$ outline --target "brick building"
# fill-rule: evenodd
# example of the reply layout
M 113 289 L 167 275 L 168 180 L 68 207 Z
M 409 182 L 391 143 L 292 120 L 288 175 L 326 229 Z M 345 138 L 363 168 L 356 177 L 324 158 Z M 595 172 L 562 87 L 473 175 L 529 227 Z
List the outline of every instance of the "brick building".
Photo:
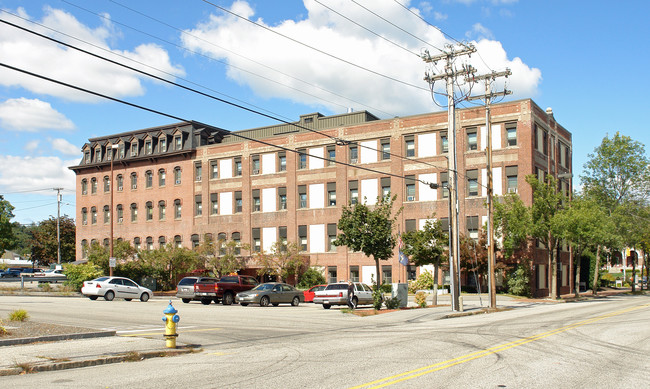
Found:
M 446 189 L 430 189 L 427 183 L 444 184 L 447 180 L 447 112 L 440 112 L 381 120 L 365 111 L 330 116 L 315 113 L 301 116 L 299 122 L 240 131 L 234 135 L 220 129 L 195 122 L 180 123 L 90 139 L 83 149 L 84 156 L 80 164 L 71 168 L 77 174 L 77 259 L 83 258 L 87 245 L 96 242 L 107 245 L 110 232 L 110 200 L 111 150 L 116 154 L 113 159 L 115 220 L 113 237 L 130 241 L 136 248 L 151 249 L 167 243 L 191 247 L 198 245 L 205 235 L 248 243 L 255 250 L 268 250 L 276 240 L 293 241 L 301 245 L 312 266 L 320 266 L 328 281 L 354 279 L 369 283 L 376 270 L 372 259 L 332 245 L 343 204 L 358 201 L 375 202 L 378 195 L 397 194 L 395 209 L 404 206 L 397 223 L 401 232 L 418 228 L 434 213 L 446 226 L 449 207 Z M 533 193 L 523 178 L 529 174 L 571 174 L 571 134 L 555 121 L 552 112 L 542 110 L 530 99 L 492 105 L 492 127 L 494 192 L 498 195 L 517 191 L 527 205 L 531 203 Z M 460 231 L 477 239 L 480 226 L 486 221 L 486 140 L 484 107 L 458 109 L 457 133 L 460 216 Z M 536 296 L 548 295 L 548 265 L 545 250 L 535 248 L 534 253 L 533 291 Z M 393 259 L 381 262 L 382 278 L 389 282 L 403 281 L 416 274 L 417 269 L 400 266 L 396 254 Z M 562 293 L 568 293 L 570 278 L 568 252 L 561 253 L 559 283 Z M 561 189 L 568 192 L 570 181 L 560 180 Z

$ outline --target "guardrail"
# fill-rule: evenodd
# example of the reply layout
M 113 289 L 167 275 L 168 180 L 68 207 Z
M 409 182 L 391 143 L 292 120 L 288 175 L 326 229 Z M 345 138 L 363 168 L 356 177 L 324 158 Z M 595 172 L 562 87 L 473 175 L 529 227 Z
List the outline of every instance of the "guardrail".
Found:
M 26 281 L 30 283 L 35 282 L 48 283 L 54 283 L 63 282 L 68 279 L 65 277 L 32 276 L 31 276 L 22 276 L 18 277 L 6 277 L 0 278 L 0 283 L 15 282 L 21 282 L 21 288 L 23 288 Z

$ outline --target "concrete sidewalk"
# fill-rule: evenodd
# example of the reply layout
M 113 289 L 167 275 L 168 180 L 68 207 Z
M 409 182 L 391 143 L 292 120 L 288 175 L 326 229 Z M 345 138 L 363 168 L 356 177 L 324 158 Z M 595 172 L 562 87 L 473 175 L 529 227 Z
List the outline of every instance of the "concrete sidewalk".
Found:
M 171 356 L 193 352 L 193 348 L 181 345 L 176 349 L 165 348 L 165 339 L 153 339 L 138 337 L 104 336 L 99 337 L 25 344 L 0 347 L 0 376 L 13 375 L 44 371 L 60 370 L 113 363 L 137 361 L 155 357 Z

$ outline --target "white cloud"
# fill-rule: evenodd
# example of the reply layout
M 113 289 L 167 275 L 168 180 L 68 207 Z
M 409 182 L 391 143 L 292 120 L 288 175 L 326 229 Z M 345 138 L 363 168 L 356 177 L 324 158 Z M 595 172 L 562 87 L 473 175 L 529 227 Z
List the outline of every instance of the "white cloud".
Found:
M 441 47 L 450 42 L 436 29 L 423 22 L 393 1 L 364 0 L 360 2 L 378 14 L 390 17 L 391 22 L 407 30 L 427 43 L 407 35 L 348 0 L 330 0 L 327 5 L 364 26 L 408 49 L 411 53 L 397 47 L 349 22 L 312 0 L 303 0 L 308 16 L 300 20 L 286 20 L 270 26 L 255 16 L 255 11 L 244 0 L 232 3 L 231 10 L 272 30 L 355 64 L 421 88 L 416 88 L 381 77 L 312 50 L 231 15 L 220 12 L 210 15 L 208 20 L 199 24 L 181 36 L 184 45 L 193 50 L 224 60 L 233 65 L 278 81 L 295 89 L 289 89 L 233 67 L 227 69 L 227 76 L 252 89 L 257 95 L 267 98 L 281 98 L 318 107 L 324 106 L 335 112 L 343 112 L 346 107 L 365 109 L 385 117 L 426 112 L 435 109 L 426 83 L 422 79 L 427 66 L 417 55 L 426 47 L 433 55 L 439 52 L 431 46 Z M 252 58 L 301 80 L 308 80 L 311 85 L 275 72 L 242 57 Z M 504 51 L 500 61 L 489 63 L 493 69 L 513 67 Z M 528 80 L 521 79 L 527 90 L 535 90 L 540 77 Z M 349 98 L 349 100 L 318 90 L 313 84 Z M 308 95 L 297 93 L 296 89 L 306 91 L 330 101 L 326 102 Z M 472 56 L 472 62 L 479 60 Z
M 37 139 L 30 141 L 25 145 L 24 149 L 27 151 L 32 152 L 38 149 L 40 141 Z
M 144 89 L 140 77 L 131 71 L 43 39 L 4 24 L 0 28 L 0 57 L 7 63 L 15 67 L 115 97 L 143 95 Z M 119 36 L 108 20 L 102 19 L 103 26 L 95 28 L 88 27 L 80 22 L 72 15 L 64 11 L 46 7 L 44 18 L 38 22 L 63 33 L 77 37 L 101 48 L 92 47 L 78 41 L 55 34 L 50 30 L 32 24 L 6 13 L 4 18 L 13 23 L 66 42 L 102 56 L 125 62 L 124 58 L 118 57 L 110 53 L 122 55 L 132 59 L 147 63 L 151 66 L 174 75 L 184 75 L 182 67 L 170 63 L 168 53 L 157 45 L 145 44 L 139 46 L 133 51 L 111 49 L 109 43 Z M 8 69 L 1 68 L 0 73 L 0 85 L 24 88 L 35 93 L 55 96 L 74 101 L 99 101 L 97 97 Z M 31 20 L 22 8 L 14 13 Z M 129 64 L 134 67 L 139 67 L 150 72 L 155 72 L 150 69 L 137 64 Z
M 77 156 L 81 157 L 81 153 L 80 148 L 71 143 L 64 139 L 60 138 L 50 139 L 52 145 L 52 149 L 62 153 L 63 155 Z
M 9 99 L 0 104 L 0 126 L 5 129 L 14 131 L 35 132 L 47 130 L 71 130 L 75 128 L 74 123 L 59 112 L 52 108 L 51 104 L 37 99 L 17 98 L 19 99 Z
M 0 169 L 0 186 L 5 192 L 26 191 L 32 191 L 36 189 L 61 187 L 67 189 L 75 190 L 75 174 L 68 167 L 79 163 L 79 160 L 69 160 L 65 161 L 56 157 L 31 157 L 9 156 L 0 156 L 0 166 L 11 166 L 11 169 Z
M 473 39 L 477 40 L 484 39 L 494 39 L 493 33 L 487 28 L 480 23 L 476 23 L 472 26 L 472 30 L 466 33 L 466 37 L 469 39 Z
M 432 14 L 434 14 L 434 19 L 437 21 L 443 21 L 447 19 L 448 17 L 448 15 L 436 11 Z

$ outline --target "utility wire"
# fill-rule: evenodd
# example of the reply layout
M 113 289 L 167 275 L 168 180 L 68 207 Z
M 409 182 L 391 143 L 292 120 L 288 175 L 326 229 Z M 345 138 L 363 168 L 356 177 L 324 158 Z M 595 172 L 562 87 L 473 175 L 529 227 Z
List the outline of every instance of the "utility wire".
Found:
M 200 0 L 229 14 L 248 22 L 272 33 L 280 36 L 300 45 L 347 64 L 378 76 L 421 90 L 428 90 L 422 87 L 396 78 L 370 69 L 322 50 L 276 31 L 268 27 L 253 21 L 207 0 Z

